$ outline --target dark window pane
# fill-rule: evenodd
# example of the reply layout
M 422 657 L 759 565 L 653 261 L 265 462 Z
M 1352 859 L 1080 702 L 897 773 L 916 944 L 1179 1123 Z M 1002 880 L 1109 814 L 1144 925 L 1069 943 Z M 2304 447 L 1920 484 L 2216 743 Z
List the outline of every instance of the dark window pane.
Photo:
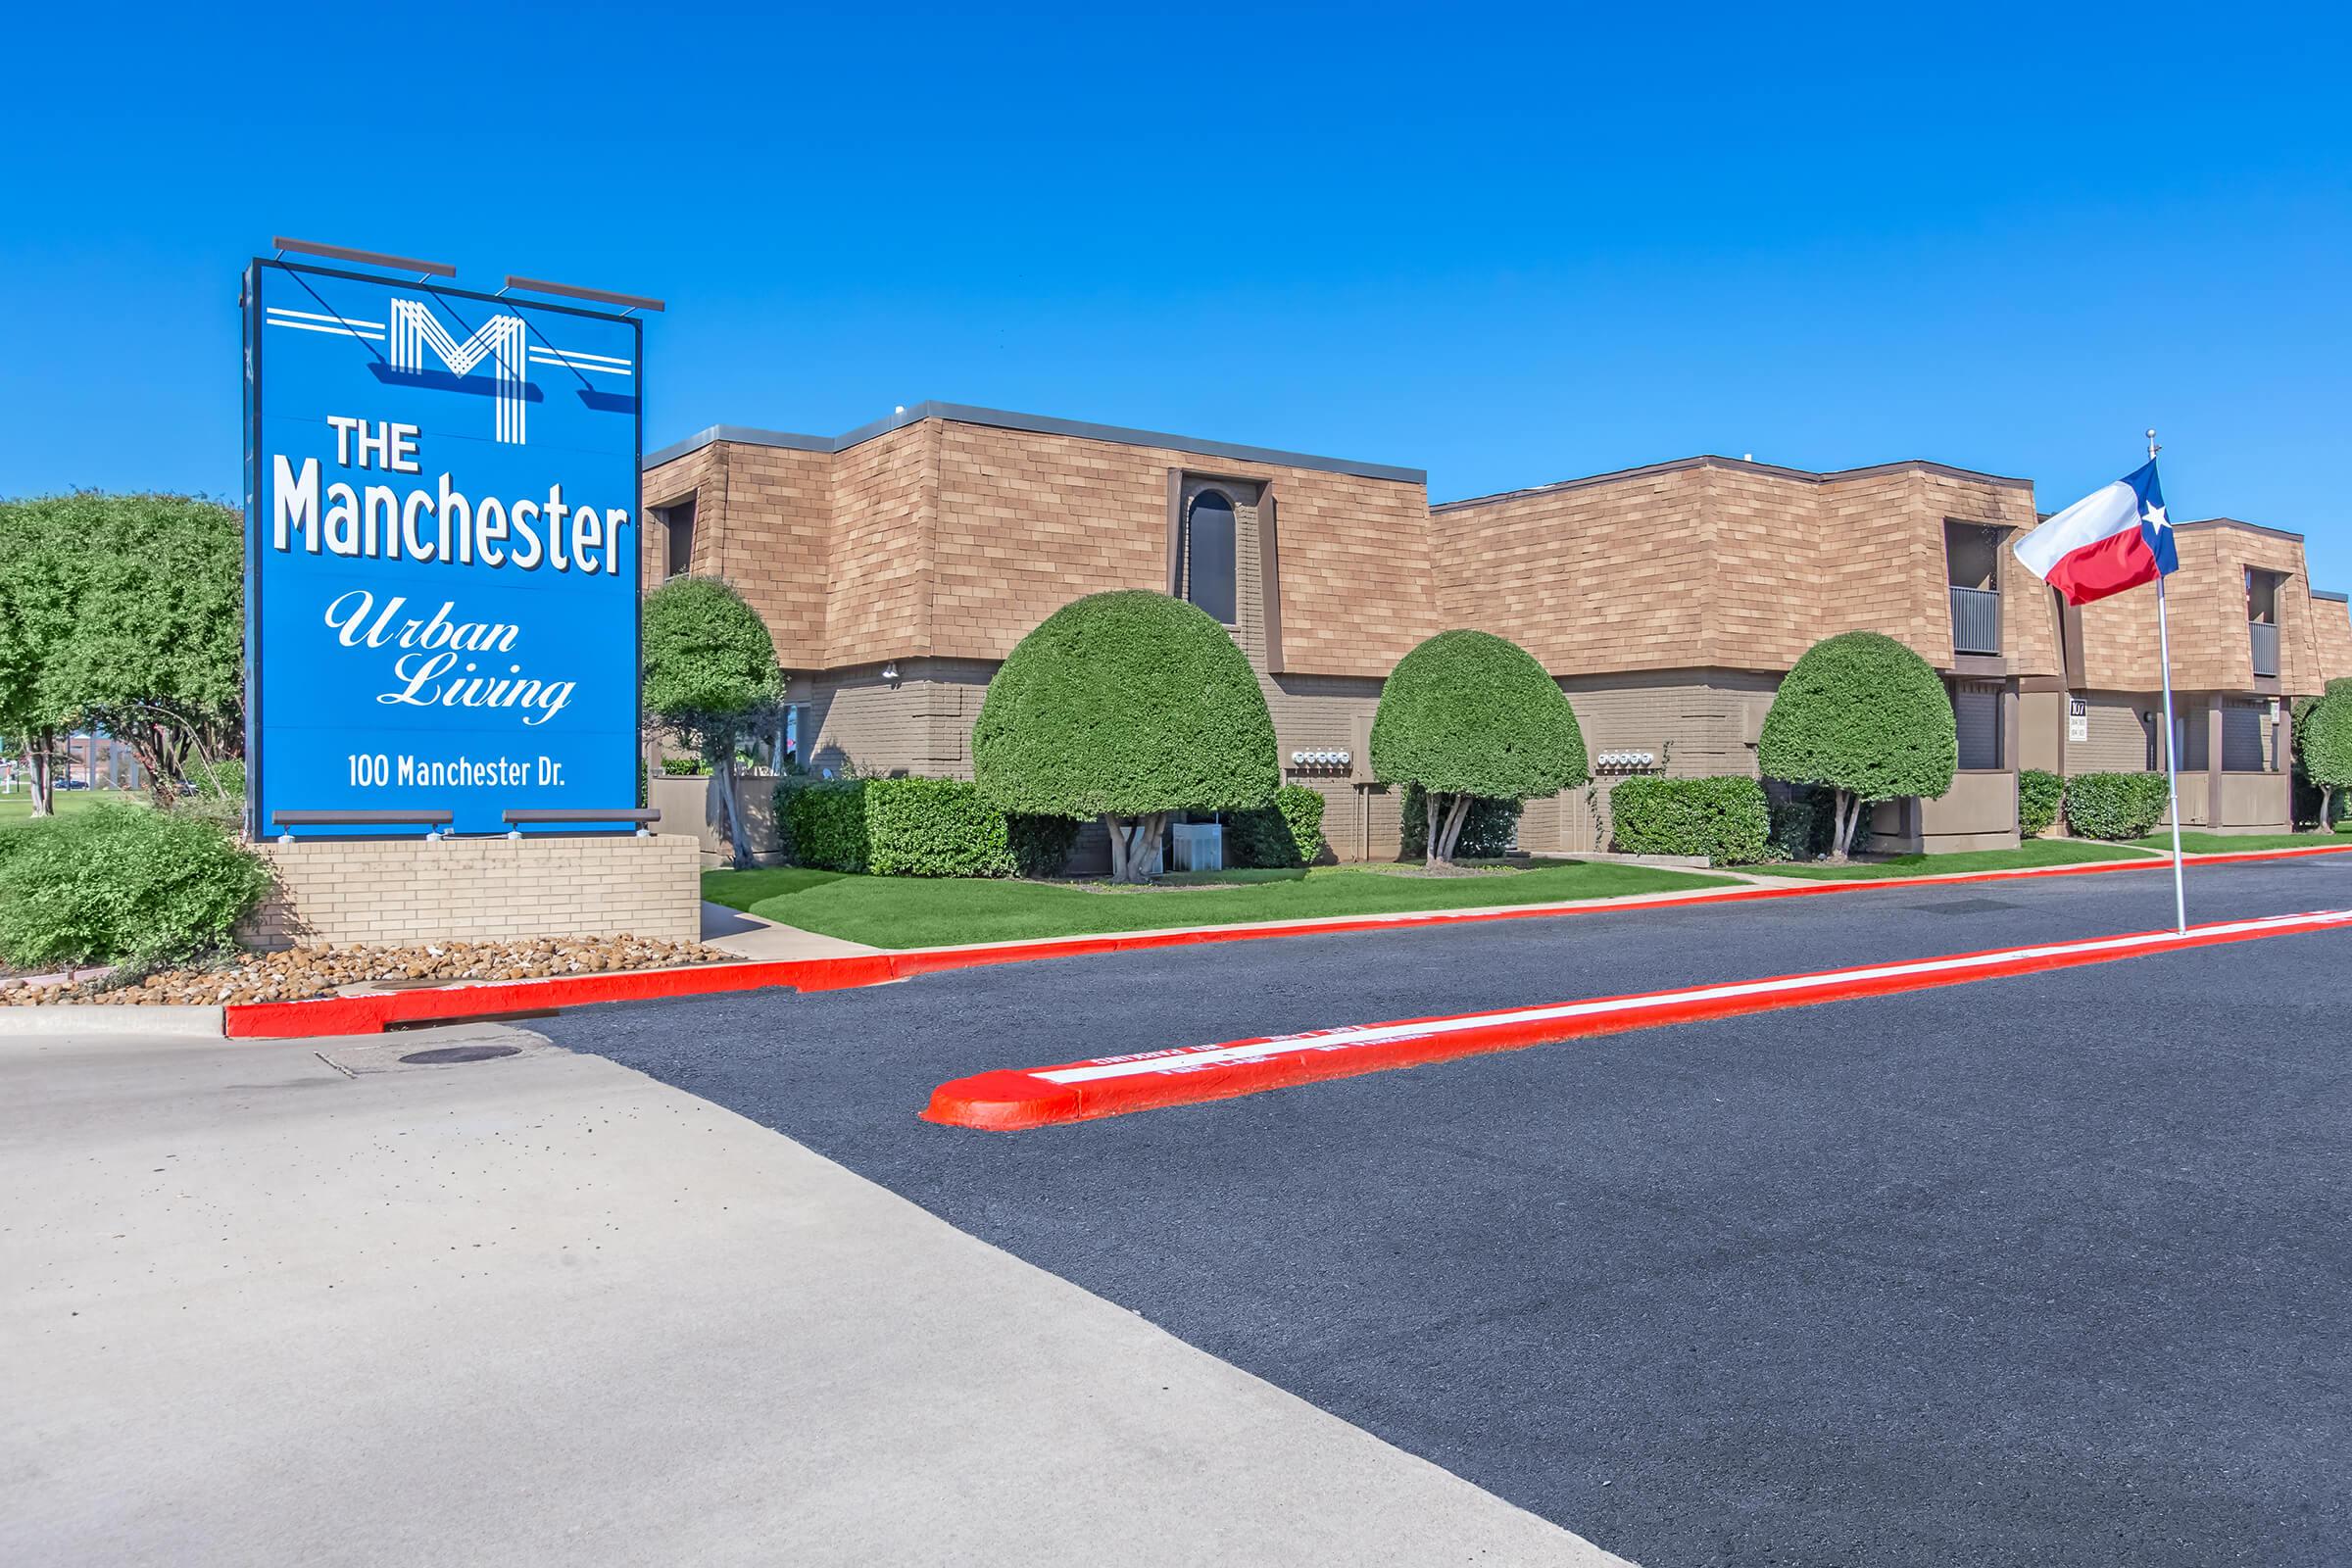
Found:
M 1223 624 L 1236 622 L 1236 517 L 1230 502 L 1217 492 L 1205 492 L 1193 501 L 1186 532 L 1186 598 Z
M 2001 688 L 1997 685 L 1963 681 L 1953 687 L 1952 700 L 1958 738 L 1958 767 L 1962 770 L 1996 770 L 2002 767 L 2001 743 L 2002 738 Z
M 2230 703 L 2224 708 L 2223 742 L 2225 771 L 2260 772 L 2269 771 L 2267 711 L 2262 707 L 2240 703 Z
M 687 574 L 691 569 L 696 508 L 694 502 L 690 501 L 662 513 L 666 540 L 666 576 Z

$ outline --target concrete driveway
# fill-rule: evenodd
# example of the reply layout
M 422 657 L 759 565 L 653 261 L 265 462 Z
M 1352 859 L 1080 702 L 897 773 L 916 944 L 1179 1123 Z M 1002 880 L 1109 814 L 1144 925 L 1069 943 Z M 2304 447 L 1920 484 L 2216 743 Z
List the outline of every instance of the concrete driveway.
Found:
M 28 1564 L 1605 1564 L 1619 1559 L 1175 1339 L 1147 1320 L 974 1239 L 769 1130 L 610 1061 L 556 1050 L 515 1031 L 478 1028 L 316 1046 L 122 1039 L 0 1040 L 0 1561 Z M 400 1054 L 469 1044 L 523 1047 L 513 1056 L 449 1065 L 402 1065 Z

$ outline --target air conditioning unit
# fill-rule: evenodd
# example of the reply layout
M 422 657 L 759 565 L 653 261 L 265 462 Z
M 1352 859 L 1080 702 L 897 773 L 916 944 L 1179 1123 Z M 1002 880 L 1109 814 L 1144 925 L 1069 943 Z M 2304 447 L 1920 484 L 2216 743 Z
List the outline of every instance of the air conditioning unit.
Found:
M 1187 823 L 1170 826 L 1175 871 L 1211 871 L 1223 869 L 1222 825 L 1213 823 Z

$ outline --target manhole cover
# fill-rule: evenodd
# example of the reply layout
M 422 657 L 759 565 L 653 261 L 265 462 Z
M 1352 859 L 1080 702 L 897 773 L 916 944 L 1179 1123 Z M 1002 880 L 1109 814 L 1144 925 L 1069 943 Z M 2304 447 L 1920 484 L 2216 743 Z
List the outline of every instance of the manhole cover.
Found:
M 397 1059 L 406 1064 L 447 1064 L 470 1062 L 519 1054 L 520 1048 L 509 1045 L 469 1045 L 422 1051 L 402 1055 Z

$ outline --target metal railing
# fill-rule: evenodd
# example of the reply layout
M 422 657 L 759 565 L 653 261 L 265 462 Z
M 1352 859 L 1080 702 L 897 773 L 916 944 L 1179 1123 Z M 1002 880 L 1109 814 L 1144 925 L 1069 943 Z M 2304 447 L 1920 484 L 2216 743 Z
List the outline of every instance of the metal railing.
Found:
M 1952 585 L 1949 587 L 1954 650 L 1958 654 L 1998 656 L 2001 652 L 2000 593 Z
M 2279 629 L 2277 624 L 2254 621 L 2249 622 L 2253 674 L 2258 677 L 2277 677 L 2279 670 Z

